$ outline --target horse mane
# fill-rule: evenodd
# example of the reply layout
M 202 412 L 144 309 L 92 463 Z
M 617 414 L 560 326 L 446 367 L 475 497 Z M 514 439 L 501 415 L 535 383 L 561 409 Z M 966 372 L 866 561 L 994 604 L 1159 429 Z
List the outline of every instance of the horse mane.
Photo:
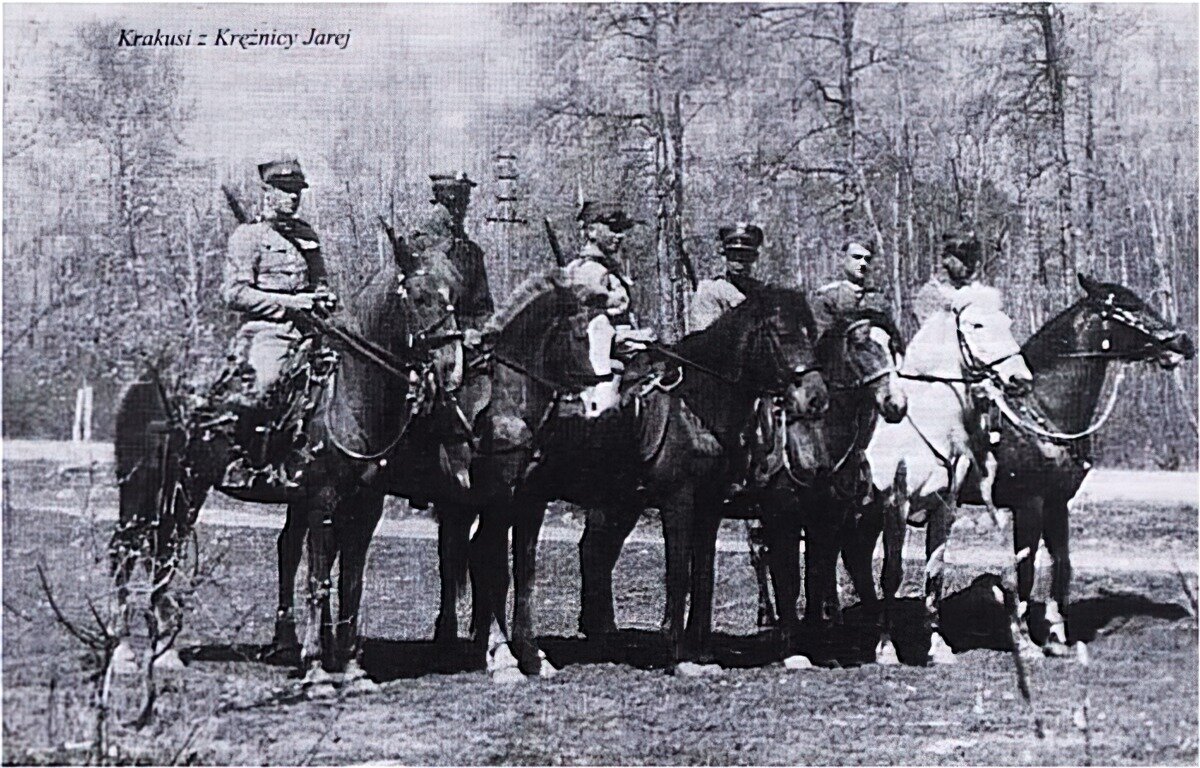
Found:
M 890 336 L 894 353 L 903 354 L 904 346 L 898 327 L 889 313 L 875 308 L 863 307 L 838 315 L 819 337 L 815 349 L 818 360 L 829 361 L 834 352 L 834 345 L 844 337 L 849 327 L 865 320 L 871 324 L 884 330 Z
M 531 276 L 518 285 L 505 303 L 486 324 L 483 332 L 495 335 L 495 349 L 509 359 L 517 362 L 532 371 L 540 370 L 545 360 L 541 359 L 549 341 L 547 335 L 559 321 L 579 315 L 582 308 L 575 292 L 565 285 L 561 269 L 554 268 Z

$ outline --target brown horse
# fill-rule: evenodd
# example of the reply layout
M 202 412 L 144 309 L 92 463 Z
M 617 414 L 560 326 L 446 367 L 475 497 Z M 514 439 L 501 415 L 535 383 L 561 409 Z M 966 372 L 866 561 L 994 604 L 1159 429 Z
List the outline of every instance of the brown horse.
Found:
M 459 409 L 448 385 L 463 354 L 452 303 L 459 277 L 450 263 L 435 254 L 417 261 L 397 249 L 397 272 L 377 277 L 364 293 L 362 315 L 367 337 L 307 332 L 306 351 L 295 355 L 286 376 L 308 388 L 314 408 L 295 447 L 309 456 L 294 476 L 297 486 L 250 493 L 228 490 L 244 500 L 287 504 L 286 521 L 278 540 L 279 602 L 273 647 L 284 654 L 297 645 L 293 614 L 294 581 L 306 534 L 309 544 L 309 620 L 301 656 L 312 672 L 336 669 L 355 659 L 359 649 L 358 620 L 367 548 L 380 517 L 385 494 L 455 499 L 468 495 L 461 472 L 465 455 L 469 461 L 469 430 L 458 424 Z M 155 586 L 152 598 L 156 636 L 168 636 L 180 626 L 181 612 L 168 590 L 184 543 L 190 537 L 203 503 L 214 488 L 220 491 L 224 471 L 234 453 L 234 434 L 201 410 L 186 414 L 153 373 L 127 390 L 118 408 L 115 449 L 120 488 L 120 519 L 109 549 L 121 607 L 121 634 L 127 634 L 127 583 L 139 558 L 143 559 Z M 339 615 L 336 629 L 331 617 L 332 567 L 339 560 Z
M 798 579 L 798 544 L 802 535 L 805 540 L 805 619 L 815 625 L 825 624 L 840 613 L 836 585 L 836 561 L 842 539 L 853 526 L 863 498 L 871 491 L 865 464 L 865 450 L 880 415 L 889 423 L 898 423 L 907 411 L 907 400 L 899 379 L 894 354 L 904 351 L 898 330 L 889 315 L 877 310 L 863 309 L 844 315 L 823 332 L 815 349 L 830 395 L 830 407 L 823 420 L 832 462 L 831 472 L 814 483 L 803 483 L 790 472 L 777 473 L 752 499 L 758 503 L 745 506 L 749 513 L 762 521 L 768 541 L 787 543 L 786 550 L 762 546 L 758 529 L 751 528 L 752 559 L 759 584 L 759 626 L 781 625 L 785 645 L 798 624 L 795 590 L 789 586 Z M 768 566 L 775 591 L 778 619 L 771 598 Z
M 654 355 L 660 360 L 655 372 L 640 377 L 631 369 L 625 377 L 639 382 L 625 397 L 626 405 L 617 412 L 594 420 L 584 419 L 577 401 L 553 396 L 538 379 L 512 367 L 497 373 L 494 386 L 513 392 L 512 400 L 529 404 L 523 414 L 535 436 L 533 460 L 516 489 L 512 505 L 515 594 L 512 646 L 522 672 L 538 675 L 543 663 L 535 638 L 536 548 L 546 504 L 551 499 L 567 499 L 590 509 L 580 549 L 583 576 L 580 627 L 585 634 L 597 635 L 615 631 L 611 574 L 623 543 L 646 507 L 660 509 L 667 555 L 667 609 L 664 621 L 674 659 L 706 657 L 711 624 L 714 555 L 723 497 L 728 484 L 746 471 L 744 437 L 759 399 L 777 397 L 791 418 L 812 424 L 827 405 L 827 395 L 814 360 L 811 338 L 813 323 L 803 293 L 766 288 L 707 328 Z M 796 445 L 786 440 L 784 447 L 796 472 L 818 472 L 824 445 L 818 445 L 820 456 L 798 456 Z M 685 606 L 690 594 L 692 606 L 684 630 Z

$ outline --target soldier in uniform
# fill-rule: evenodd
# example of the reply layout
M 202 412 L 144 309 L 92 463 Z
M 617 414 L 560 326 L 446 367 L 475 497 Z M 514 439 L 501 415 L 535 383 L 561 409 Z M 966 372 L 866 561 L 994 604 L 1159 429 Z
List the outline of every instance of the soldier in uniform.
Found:
M 318 305 L 330 306 L 335 302 L 327 286 L 327 273 L 318 236 L 308 223 L 296 217 L 302 192 L 308 186 L 298 160 L 290 159 L 265 163 L 258 166 L 262 187 L 262 212 L 257 220 L 239 226 L 229 238 L 220 293 L 227 307 L 241 313 L 244 321 L 235 338 L 233 355 L 255 371 L 255 394 L 262 395 L 276 381 L 289 348 L 300 336 L 287 316 L 289 311 L 311 311 Z
M 812 307 L 819 333 L 824 333 L 836 319 L 844 314 L 860 309 L 878 309 L 887 313 L 887 308 L 872 279 L 872 266 L 874 255 L 869 247 L 859 241 L 851 241 L 845 246 L 842 267 L 843 279 L 833 281 L 822 286 L 817 291 Z
M 639 343 L 653 340 L 653 334 L 647 329 L 634 329 L 612 322 L 628 314 L 630 307 L 629 283 L 622 273 L 619 256 L 626 232 L 638 223 L 627 215 L 618 203 L 589 201 L 583 204 L 578 215 L 584 243 L 578 256 L 564 267 L 565 284 L 575 291 L 582 304 L 596 312 L 587 326 L 590 360 L 599 382 L 582 393 L 586 415 L 594 418 L 615 407 L 619 401 L 619 384 L 624 365 L 614 354 L 618 351 L 633 351 Z
M 942 266 L 947 280 L 941 280 L 935 275 L 922 287 L 914 301 L 913 308 L 919 323 L 924 323 L 934 312 L 950 310 L 955 292 L 959 289 L 975 283 L 975 275 L 981 260 L 981 246 L 973 234 L 945 234 L 943 238 L 943 249 Z
M 722 254 L 726 262 L 726 274 L 720 278 L 701 280 L 692 299 L 688 320 L 688 331 L 692 333 L 704 330 L 726 311 L 741 304 L 750 293 L 761 287 L 762 283 L 751 275 L 763 241 L 763 231 L 757 226 L 743 222 L 722 227 L 718 231 Z
M 433 197 L 430 202 L 436 206 L 434 212 L 413 233 L 412 241 L 416 250 L 434 249 L 443 252 L 461 275 L 461 295 L 455 297 L 458 321 L 466 332 L 468 345 L 475 346 L 479 341 L 479 332 L 495 309 L 490 290 L 482 250 L 465 232 L 464 224 L 472 188 L 478 186 L 464 173 L 430 175 Z

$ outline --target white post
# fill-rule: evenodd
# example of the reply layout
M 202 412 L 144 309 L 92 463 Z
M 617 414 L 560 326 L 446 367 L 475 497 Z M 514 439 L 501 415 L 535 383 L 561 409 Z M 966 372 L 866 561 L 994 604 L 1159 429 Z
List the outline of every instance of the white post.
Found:
M 82 433 L 82 440 L 86 442 L 91 442 L 92 438 L 93 412 L 93 399 L 94 391 L 91 385 L 86 385 L 82 388 L 83 396 Z
M 72 442 L 77 443 L 81 442 L 82 438 L 82 427 L 83 411 L 84 389 L 80 387 L 77 392 L 73 425 L 72 432 Z

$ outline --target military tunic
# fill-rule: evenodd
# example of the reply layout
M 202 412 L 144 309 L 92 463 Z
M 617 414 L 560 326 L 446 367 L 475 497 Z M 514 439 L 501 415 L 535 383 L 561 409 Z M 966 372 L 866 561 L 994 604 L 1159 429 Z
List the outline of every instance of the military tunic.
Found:
M 432 249 L 439 251 L 446 255 L 461 277 L 461 294 L 454 298 L 459 321 L 466 328 L 481 329 L 494 311 L 494 304 L 489 285 L 482 250 L 465 232 L 445 206 L 438 205 L 434 214 L 421 224 L 413 234 L 412 241 L 417 252 Z
M 262 393 L 276 380 L 289 347 L 300 336 L 291 322 L 285 322 L 286 296 L 313 290 L 324 283 L 326 272 L 317 241 L 301 237 L 286 237 L 280 233 L 295 230 L 306 233 L 312 231 L 301 220 L 261 221 L 239 226 L 229 238 L 220 295 L 229 308 L 242 313 L 244 322 L 233 340 L 231 355 L 253 367 L 256 375 L 256 389 Z

